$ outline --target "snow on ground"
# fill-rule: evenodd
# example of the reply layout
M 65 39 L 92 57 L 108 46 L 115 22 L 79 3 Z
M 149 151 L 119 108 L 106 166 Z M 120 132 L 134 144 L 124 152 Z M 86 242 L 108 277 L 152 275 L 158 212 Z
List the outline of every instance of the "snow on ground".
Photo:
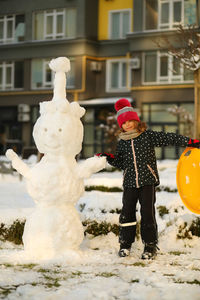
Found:
M 179 225 L 189 222 L 197 216 L 184 207 L 178 193 L 163 192 L 157 192 L 157 218 L 159 230 L 159 254 L 154 261 L 144 261 L 140 259 L 143 248 L 141 240 L 137 240 L 132 247 L 131 256 L 127 258 L 121 258 L 117 257 L 118 246 L 118 239 L 112 232 L 105 236 L 93 237 L 87 234 L 81 247 L 81 251 L 75 256 L 71 252 L 68 259 L 64 258 L 48 261 L 31 261 L 23 255 L 23 246 L 17 246 L 7 242 L 0 242 L 0 299 L 25 299 L 35 300 L 39 299 L 52 300 L 56 299 L 84 300 L 88 299 L 107 300 L 119 299 L 124 300 L 188 300 L 200 300 L 200 238 L 194 236 L 192 239 L 176 239 Z M 34 209 L 34 203 L 26 191 L 25 182 L 20 180 L 18 174 L 0 176 L 0 223 L 11 224 L 17 219 L 24 219 Z M 77 205 L 82 220 L 95 220 L 99 222 L 104 221 L 117 225 L 119 216 L 116 211 L 121 208 L 121 192 L 114 193 L 91 191 L 84 194 Z M 117 186 L 121 188 L 122 180 L 122 172 L 100 172 L 84 182 L 87 186 L 94 185 L 103 185 L 109 187 Z M 176 189 L 176 171 L 177 161 L 166 160 L 158 163 L 162 186 L 168 186 L 172 189 Z M 169 211 L 162 218 L 159 214 L 159 207 L 164 207 Z M 139 206 L 138 207 L 138 220 L 140 219 Z

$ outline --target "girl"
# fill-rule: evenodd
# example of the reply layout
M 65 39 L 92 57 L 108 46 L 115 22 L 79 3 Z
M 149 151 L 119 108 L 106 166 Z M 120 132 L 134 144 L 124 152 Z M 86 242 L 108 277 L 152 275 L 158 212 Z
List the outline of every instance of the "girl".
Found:
M 121 130 L 119 136 L 119 140 L 117 144 L 116 155 L 105 153 L 97 154 L 107 157 L 108 164 L 123 170 L 123 197 L 122 199 L 123 205 L 119 220 L 120 231 L 119 232 L 119 238 L 120 248 L 118 253 L 121 258 L 130 255 L 131 246 L 135 239 L 136 231 L 136 206 L 138 199 L 141 207 L 140 211 L 141 215 L 141 237 L 144 244 L 144 249 L 141 259 L 150 259 L 155 257 L 157 253 L 158 235 L 156 218 L 155 217 L 155 186 L 159 185 L 159 178 L 154 147 L 168 146 L 171 145 L 181 146 L 200 147 L 200 141 L 191 139 L 187 137 L 171 133 L 159 132 L 148 130 L 146 124 L 141 122 L 137 114 L 133 109 L 129 101 L 123 98 L 118 100 L 115 104 L 115 108 L 117 112 L 117 121 Z

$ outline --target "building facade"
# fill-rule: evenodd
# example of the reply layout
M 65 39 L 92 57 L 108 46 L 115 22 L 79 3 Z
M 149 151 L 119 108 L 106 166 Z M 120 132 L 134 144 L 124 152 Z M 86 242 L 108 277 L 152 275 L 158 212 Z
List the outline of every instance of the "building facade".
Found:
M 167 49 L 159 49 L 155 42 L 157 38 L 163 34 L 170 37 L 175 34 L 177 24 L 198 24 L 198 12 L 195 0 L 63 0 L 34 1 L 18 0 L 0 0 L 0 136 L 5 143 L 4 150 L 11 145 L 20 153 L 23 147 L 34 145 L 32 137 L 32 128 L 39 114 L 39 102 L 52 99 L 53 75 L 49 68 L 48 64 L 51 59 L 60 56 L 67 56 L 71 62 L 71 70 L 67 77 L 67 97 L 69 101 L 79 101 L 86 109 L 86 114 L 83 119 L 85 131 L 82 156 L 87 158 L 97 152 L 106 150 L 106 141 L 101 124 L 106 122 L 106 115 L 113 110 L 113 104 L 121 97 L 128 97 L 138 111 L 142 120 L 146 121 L 152 129 L 183 133 L 177 117 L 169 113 L 168 108 L 175 104 L 183 106 L 192 113 L 194 100 L 193 87 L 193 75 L 185 70 L 167 54 Z M 157 149 L 158 158 L 176 158 L 179 153 L 173 148 Z

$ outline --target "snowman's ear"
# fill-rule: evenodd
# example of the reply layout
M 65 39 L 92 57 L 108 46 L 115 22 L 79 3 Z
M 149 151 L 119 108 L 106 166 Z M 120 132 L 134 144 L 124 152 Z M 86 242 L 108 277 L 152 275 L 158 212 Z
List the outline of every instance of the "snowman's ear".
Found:
M 74 116 L 75 115 L 77 117 L 81 118 L 85 113 L 85 109 L 82 107 L 76 102 L 72 102 L 71 104 L 70 102 L 70 110 Z

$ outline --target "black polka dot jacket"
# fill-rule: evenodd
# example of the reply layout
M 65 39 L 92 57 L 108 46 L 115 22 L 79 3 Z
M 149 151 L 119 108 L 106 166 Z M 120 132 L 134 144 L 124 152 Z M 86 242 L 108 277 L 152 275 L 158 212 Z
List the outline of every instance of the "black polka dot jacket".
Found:
M 124 171 L 123 174 L 123 187 L 134 187 L 138 188 L 145 185 L 159 185 L 159 177 L 157 167 L 155 151 L 154 147 L 157 147 L 173 145 L 186 147 L 191 139 L 187 137 L 173 133 L 158 132 L 149 130 L 147 130 L 141 134 L 137 137 L 129 140 L 120 140 L 117 144 L 116 154 L 113 157 L 109 156 L 107 158 L 108 163 Z

